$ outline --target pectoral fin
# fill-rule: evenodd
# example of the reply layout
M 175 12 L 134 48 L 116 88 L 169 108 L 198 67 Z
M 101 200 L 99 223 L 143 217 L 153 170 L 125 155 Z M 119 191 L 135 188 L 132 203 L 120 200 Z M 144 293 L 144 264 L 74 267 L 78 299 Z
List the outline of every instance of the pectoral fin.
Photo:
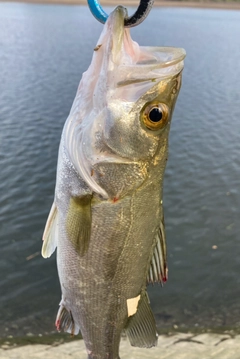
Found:
M 78 253 L 82 256 L 85 254 L 88 248 L 90 239 L 91 231 L 91 203 L 92 195 L 86 195 L 82 197 L 71 197 L 70 200 L 69 205 L 66 222 L 66 229 L 68 237 L 71 242 Z
M 157 341 L 158 335 L 156 329 L 156 325 L 155 321 L 150 305 L 149 299 L 147 293 L 143 292 L 138 303 L 136 314 L 130 316 L 125 330 L 128 337 L 131 345 L 142 348 L 149 348 L 157 345 Z
M 51 255 L 55 250 L 57 246 L 58 230 L 58 213 L 57 208 L 55 204 L 55 202 L 53 202 L 47 221 L 43 235 L 43 238 L 42 255 L 45 259 L 46 258 L 50 257 Z
M 167 281 L 167 267 L 166 248 L 165 231 L 163 219 L 160 223 L 160 225 L 156 235 L 156 243 L 150 265 L 149 272 L 147 279 L 148 284 L 149 283 L 162 283 Z

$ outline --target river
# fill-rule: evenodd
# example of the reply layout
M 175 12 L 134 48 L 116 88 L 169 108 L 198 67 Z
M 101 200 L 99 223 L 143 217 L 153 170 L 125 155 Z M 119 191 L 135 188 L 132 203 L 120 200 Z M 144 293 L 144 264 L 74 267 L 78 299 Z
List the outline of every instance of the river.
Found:
M 132 37 L 142 45 L 184 47 L 187 53 L 182 86 L 173 118 L 170 137 L 170 151 L 164 184 L 164 202 L 168 252 L 169 279 L 166 285 L 149 287 L 151 303 L 159 329 L 214 328 L 238 328 L 240 324 L 239 314 L 240 308 L 240 248 L 239 243 L 240 223 L 239 219 L 240 205 L 240 59 L 240 12 L 227 10 L 172 8 L 154 8 L 142 24 L 132 30 Z M 42 231 L 53 199 L 58 148 L 63 125 L 67 117 L 82 74 L 87 68 L 102 27 L 84 6 L 44 5 L 0 3 L 0 217 L 0 337 L 33 334 L 44 334 L 54 331 L 54 321 L 60 299 L 60 291 L 54 255 L 46 261 L 40 256 Z

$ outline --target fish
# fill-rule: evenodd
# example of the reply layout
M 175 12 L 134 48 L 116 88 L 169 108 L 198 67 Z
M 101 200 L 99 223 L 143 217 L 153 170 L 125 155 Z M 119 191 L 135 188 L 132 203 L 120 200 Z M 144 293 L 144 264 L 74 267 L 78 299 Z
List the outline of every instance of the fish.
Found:
M 158 336 L 154 317 L 147 292 L 148 283 L 166 283 L 168 273 L 162 195 L 164 174 L 168 153 L 168 137 L 172 115 L 180 88 L 185 52 L 182 48 L 141 46 L 131 38 L 129 28 L 124 28 L 125 8 L 119 5 L 108 17 L 93 53 L 92 61 L 87 71 L 83 74 L 71 109 L 63 129 L 59 149 L 54 200 L 49 214 L 43 236 L 42 254 L 44 258 L 50 257 L 57 247 L 57 264 L 62 296 L 56 320 L 56 328 L 76 335 L 80 332 L 85 343 L 88 359 L 119 359 L 119 346 L 122 333 L 126 333 L 132 346 L 149 348 L 157 345 Z

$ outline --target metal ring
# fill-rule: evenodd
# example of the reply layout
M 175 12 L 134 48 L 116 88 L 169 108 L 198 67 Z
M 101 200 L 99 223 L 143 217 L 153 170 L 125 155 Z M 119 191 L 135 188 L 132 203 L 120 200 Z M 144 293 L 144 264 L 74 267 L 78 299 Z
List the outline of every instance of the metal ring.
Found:
M 136 11 L 132 16 L 125 18 L 124 22 L 124 26 L 127 27 L 133 27 L 139 25 L 146 18 L 152 7 L 154 2 L 154 0 L 140 0 L 140 3 L 137 10 Z M 94 17 L 99 21 L 104 24 L 106 21 L 108 17 L 107 13 L 103 10 L 101 6 L 98 2 L 98 0 L 88 0 L 88 4 L 91 11 Z

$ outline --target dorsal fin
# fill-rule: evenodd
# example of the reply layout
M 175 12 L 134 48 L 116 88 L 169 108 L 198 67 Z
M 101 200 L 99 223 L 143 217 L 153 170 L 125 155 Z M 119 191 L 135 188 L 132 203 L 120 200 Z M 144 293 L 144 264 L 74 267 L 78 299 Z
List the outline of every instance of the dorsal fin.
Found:
M 152 258 L 150 264 L 149 271 L 147 279 L 147 283 L 153 283 L 151 284 L 157 283 L 161 283 L 161 284 L 167 281 L 167 268 L 166 247 L 165 230 L 164 226 L 164 222 L 165 221 L 161 220 L 159 228 L 156 234 L 155 243 L 156 243 L 154 249 Z

